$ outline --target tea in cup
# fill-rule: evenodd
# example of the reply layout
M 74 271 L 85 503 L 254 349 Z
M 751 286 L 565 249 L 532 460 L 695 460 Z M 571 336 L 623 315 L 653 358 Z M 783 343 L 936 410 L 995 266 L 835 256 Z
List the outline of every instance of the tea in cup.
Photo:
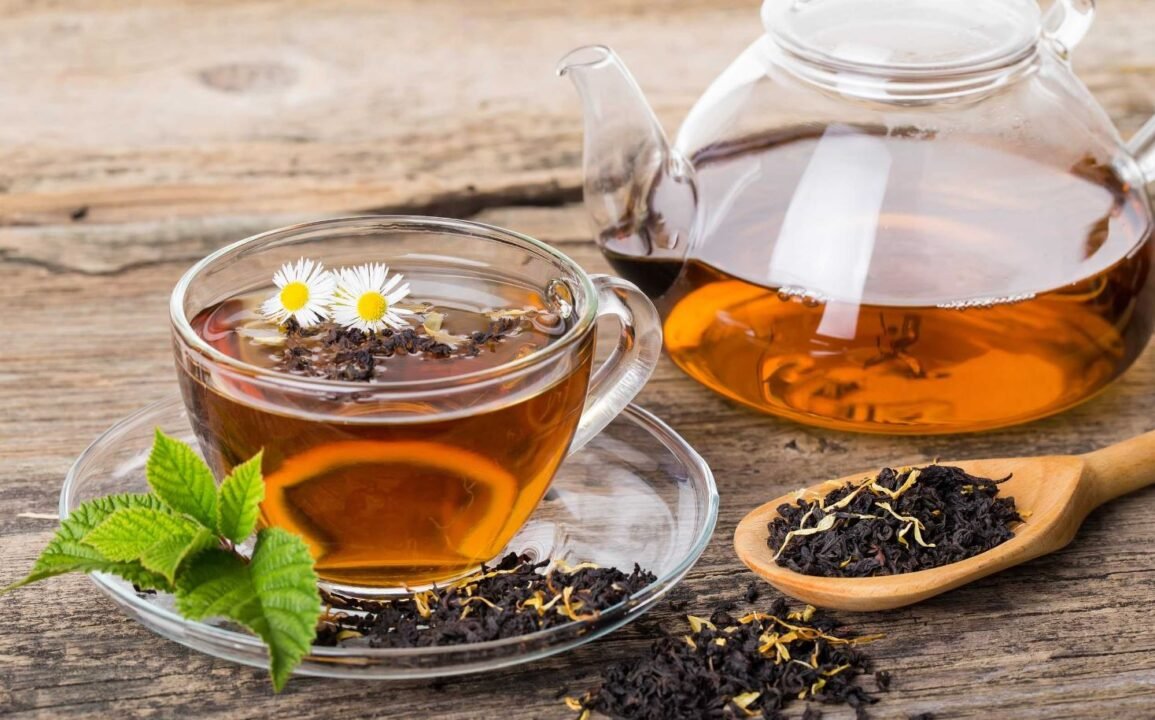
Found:
M 241 241 L 200 261 L 178 283 L 170 302 L 177 364 L 184 401 L 206 458 L 220 476 L 262 450 L 265 487 L 260 523 L 297 532 L 310 546 L 319 576 L 332 591 L 365 596 L 452 581 L 498 555 L 531 515 L 564 458 L 598 433 L 641 389 L 656 363 L 661 343 L 660 321 L 650 301 L 629 283 L 605 276 L 589 276 L 568 258 L 536 240 L 505 230 L 469 222 L 419 217 L 368 217 L 322 221 L 274 231 Z M 612 315 L 622 327 L 615 350 L 595 370 L 596 320 Z

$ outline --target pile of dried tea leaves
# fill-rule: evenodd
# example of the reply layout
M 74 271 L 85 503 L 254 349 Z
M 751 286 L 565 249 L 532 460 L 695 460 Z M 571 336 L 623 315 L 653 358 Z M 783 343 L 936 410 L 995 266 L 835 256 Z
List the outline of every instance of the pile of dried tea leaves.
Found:
M 509 310 L 491 312 L 488 327 L 460 336 L 450 334 L 442 328 L 443 314 L 431 311 L 424 312 L 422 324 L 395 330 L 387 328 L 375 332 L 343 327 L 330 320 L 305 329 L 291 317 L 283 326 L 284 334 L 281 351 L 278 355 L 277 369 L 296 375 L 346 381 L 369 381 L 374 378 L 377 364 L 395 355 L 422 355 L 429 358 L 475 357 L 506 338 L 518 336 L 530 323 L 560 322 L 553 314 L 529 310 Z
M 653 643 L 645 656 L 613 665 L 601 673 L 599 685 L 580 697 L 566 697 L 565 704 L 583 720 L 595 713 L 625 720 L 697 720 L 705 718 L 783 718 L 781 711 L 796 700 L 853 706 L 859 719 L 868 717 L 866 708 L 878 700 L 855 681 L 858 677 L 872 671 L 872 660 L 856 647 L 882 636 L 851 637 L 836 632 L 837 623 L 809 606 L 800 611 L 789 612 L 785 600 L 777 599 L 767 612 L 754 612 L 734 618 L 726 609 L 717 609 L 709 619 L 688 615 L 689 633 L 664 635 Z M 882 691 L 889 685 L 889 674 L 876 673 L 876 683 Z M 821 718 L 821 712 L 811 705 L 802 717 L 806 720 Z
M 631 573 L 586 563 L 573 567 L 560 566 L 543 573 L 548 563 L 531 561 L 528 557 L 510 553 L 493 567 L 484 567 L 478 577 L 443 588 L 432 589 L 394 600 L 378 601 L 355 600 L 328 595 L 324 599 L 330 606 L 318 628 L 317 646 L 420 647 L 473 643 L 519 636 L 559 625 L 596 618 L 604 610 L 623 601 L 655 581 L 655 575 L 636 566 Z
M 980 554 L 1012 538 L 1016 524 L 1023 522 L 1012 498 L 998 497 L 1000 481 L 975 477 L 958 468 L 934 464 L 923 468 L 886 469 L 856 485 L 849 483 L 816 500 L 802 500 L 778 507 L 778 517 L 768 524 L 768 544 L 778 564 L 803 574 L 828 577 L 861 577 L 899 574 L 942 566 Z

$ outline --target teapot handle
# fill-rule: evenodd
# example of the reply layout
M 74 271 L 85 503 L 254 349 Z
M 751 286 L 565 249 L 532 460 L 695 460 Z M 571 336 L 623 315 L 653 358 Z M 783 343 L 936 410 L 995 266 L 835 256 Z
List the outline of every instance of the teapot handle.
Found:
M 1095 9 L 1095 0 L 1056 0 L 1044 18 L 1044 35 L 1053 42 L 1062 58 L 1067 59 L 1071 51 L 1081 41 L 1088 31 L 1093 21 Z

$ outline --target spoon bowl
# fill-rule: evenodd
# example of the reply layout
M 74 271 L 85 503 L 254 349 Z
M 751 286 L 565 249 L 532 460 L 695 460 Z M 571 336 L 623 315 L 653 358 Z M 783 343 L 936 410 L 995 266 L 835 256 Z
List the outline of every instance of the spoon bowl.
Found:
M 1000 486 L 1000 497 L 1012 497 L 1026 521 L 1014 529 L 1014 537 L 997 547 L 967 559 L 936 568 L 909 573 L 861 578 L 833 578 L 803 575 L 778 564 L 768 543 L 768 524 L 778 516 L 778 507 L 796 502 L 800 497 L 820 497 L 847 483 L 858 483 L 871 472 L 860 473 L 829 481 L 775 499 L 750 512 L 737 526 L 734 542 L 738 556 L 747 566 L 783 593 L 815 606 L 852 611 L 877 611 L 901 607 L 918 602 L 1064 547 L 1072 541 L 1086 516 L 1101 504 L 1155 482 L 1155 432 L 1082 456 L 1053 456 L 944 462 L 976 476 L 997 479 L 1012 476 Z

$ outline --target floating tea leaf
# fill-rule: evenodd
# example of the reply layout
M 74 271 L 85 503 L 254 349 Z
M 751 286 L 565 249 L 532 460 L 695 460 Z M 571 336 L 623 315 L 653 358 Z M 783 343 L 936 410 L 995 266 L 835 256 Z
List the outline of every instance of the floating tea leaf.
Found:
M 337 380 L 371 382 L 377 377 L 379 364 L 399 355 L 413 355 L 437 359 L 476 357 L 506 338 L 516 337 L 532 323 L 533 314 L 521 310 L 517 316 L 496 316 L 488 321 L 486 329 L 459 336 L 444 328 L 446 314 L 430 310 L 423 315 L 422 323 L 412 327 L 371 331 L 343 327 L 331 321 L 323 321 L 313 327 L 303 327 L 291 318 L 282 327 L 283 333 L 277 342 L 257 332 L 262 328 L 247 327 L 245 337 L 258 344 L 281 347 L 276 356 L 275 369 L 296 375 Z

